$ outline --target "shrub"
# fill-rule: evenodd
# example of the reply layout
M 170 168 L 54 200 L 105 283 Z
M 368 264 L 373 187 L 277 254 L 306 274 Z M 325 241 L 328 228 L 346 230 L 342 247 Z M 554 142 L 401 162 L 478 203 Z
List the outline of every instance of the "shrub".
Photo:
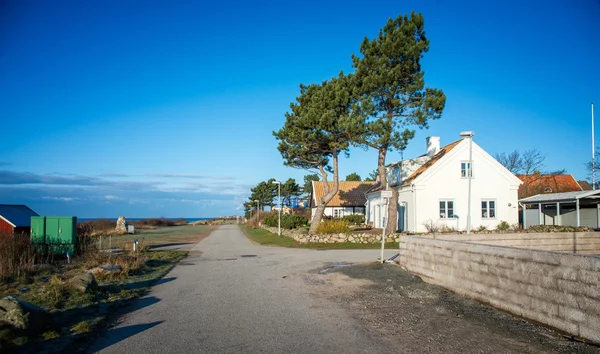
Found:
M 432 233 L 439 232 L 440 230 L 440 225 L 436 223 L 432 220 L 431 219 L 427 219 L 422 225 L 425 227 L 428 233 Z
M 505 232 L 509 230 L 510 228 L 510 227 L 509 223 L 505 221 L 501 221 L 499 225 L 496 228 L 497 231 Z
M 487 231 L 487 227 L 485 225 L 481 225 L 477 230 L 478 232 L 482 232 Z
M 347 221 L 351 224 L 364 224 L 365 220 L 365 215 L 363 214 L 350 214 L 352 215 L 347 215 L 342 218 L 342 219 Z
M 308 222 L 308 218 L 304 216 L 300 215 L 286 214 L 281 214 L 281 228 L 286 229 L 294 229 L 306 225 Z M 264 224 L 271 227 L 278 227 L 278 219 L 279 217 L 277 213 L 273 212 L 264 217 Z
M 317 229 L 317 233 L 322 234 L 346 233 L 351 232 L 348 221 L 341 219 L 336 219 L 332 220 L 323 220 L 319 225 Z

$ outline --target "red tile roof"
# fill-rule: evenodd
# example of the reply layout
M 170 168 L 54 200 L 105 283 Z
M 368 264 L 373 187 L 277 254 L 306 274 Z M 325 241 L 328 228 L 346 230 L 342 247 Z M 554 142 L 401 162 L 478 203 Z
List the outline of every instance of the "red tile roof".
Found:
M 589 182 L 588 182 L 584 180 L 579 180 L 578 183 L 584 191 L 593 190 L 593 189 Z
M 534 195 L 548 193 L 558 193 L 578 191 L 583 191 L 582 187 L 577 182 L 572 175 L 568 174 L 554 175 L 545 175 L 537 173 L 530 175 L 518 175 L 516 176 L 524 182 L 519 188 L 518 194 L 520 199 L 526 198 Z
M 365 192 L 371 188 L 376 183 L 371 181 L 340 181 L 339 184 L 338 192 L 327 205 L 328 207 L 349 206 L 364 206 L 366 202 Z M 313 191 L 314 197 L 311 201 L 311 207 L 315 207 L 314 200 L 319 200 L 325 193 L 323 183 L 320 181 L 313 181 Z M 333 188 L 333 182 L 328 182 L 330 188 Z

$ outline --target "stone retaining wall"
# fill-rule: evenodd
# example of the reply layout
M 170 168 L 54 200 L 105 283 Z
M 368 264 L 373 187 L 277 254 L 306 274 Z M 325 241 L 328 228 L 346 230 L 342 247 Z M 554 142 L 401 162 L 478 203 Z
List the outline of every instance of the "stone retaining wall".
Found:
M 600 345 L 600 257 L 486 245 L 466 242 L 437 239 L 426 236 L 400 236 L 400 265 L 431 283 L 436 284 L 519 316 L 547 325 L 565 333 Z
M 357 233 L 346 234 L 342 233 L 338 234 L 316 235 L 309 235 L 296 230 L 281 229 L 282 235 L 290 237 L 300 243 L 342 243 L 346 242 L 367 244 L 372 243 L 381 243 L 381 234 L 378 235 L 362 233 L 356 234 Z M 400 236 L 398 233 L 393 235 L 388 235 L 386 242 L 397 242 Z M 278 229 L 276 228 L 265 226 L 263 224 L 262 228 L 276 234 L 278 233 Z
M 555 233 L 516 233 L 494 234 L 433 234 L 421 235 L 428 238 L 461 241 L 482 244 L 504 246 L 533 249 L 552 251 L 567 252 L 581 254 L 600 254 L 600 232 L 557 232 Z

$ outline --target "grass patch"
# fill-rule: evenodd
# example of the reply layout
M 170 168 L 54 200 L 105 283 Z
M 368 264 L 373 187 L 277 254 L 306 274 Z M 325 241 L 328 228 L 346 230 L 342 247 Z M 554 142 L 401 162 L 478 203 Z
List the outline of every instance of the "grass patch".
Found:
M 317 249 L 321 250 L 338 249 L 377 249 L 381 247 L 380 243 L 369 244 L 345 242 L 343 243 L 300 243 L 289 237 L 285 236 L 279 236 L 276 234 L 261 228 L 250 228 L 243 225 L 239 225 L 243 233 L 251 240 L 262 245 L 271 246 L 276 246 L 294 248 Z M 385 244 L 386 249 L 399 248 L 399 244 L 395 242 Z
M 251 240 L 262 245 L 274 246 L 289 247 L 299 247 L 300 243 L 289 237 L 285 236 L 278 236 L 277 234 L 273 233 L 261 228 L 249 228 L 240 224 L 240 227 L 244 234 Z
M 78 323 L 71 327 L 71 332 L 75 334 L 81 334 L 88 333 L 92 332 L 92 326 L 90 321 L 82 321 Z

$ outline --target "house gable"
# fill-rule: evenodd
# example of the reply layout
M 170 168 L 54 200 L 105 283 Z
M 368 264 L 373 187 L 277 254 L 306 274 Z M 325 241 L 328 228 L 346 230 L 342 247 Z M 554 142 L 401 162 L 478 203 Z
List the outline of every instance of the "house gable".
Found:
M 451 163 L 460 163 L 463 159 L 458 158 L 463 151 L 469 149 L 469 142 L 467 138 L 456 142 L 452 149 L 438 158 L 434 159 L 437 155 L 432 158 L 431 163 L 423 172 L 415 177 L 411 182 L 417 185 L 425 183 L 428 180 L 440 170 L 442 166 Z M 474 178 L 476 178 L 478 166 L 479 166 L 483 163 L 505 178 L 511 185 L 518 186 L 523 183 L 518 177 L 513 174 L 482 148 L 474 142 L 472 142 L 473 155 L 479 155 L 477 158 L 473 157 L 473 168 Z M 443 154 L 442 150 L 437 154 Z

